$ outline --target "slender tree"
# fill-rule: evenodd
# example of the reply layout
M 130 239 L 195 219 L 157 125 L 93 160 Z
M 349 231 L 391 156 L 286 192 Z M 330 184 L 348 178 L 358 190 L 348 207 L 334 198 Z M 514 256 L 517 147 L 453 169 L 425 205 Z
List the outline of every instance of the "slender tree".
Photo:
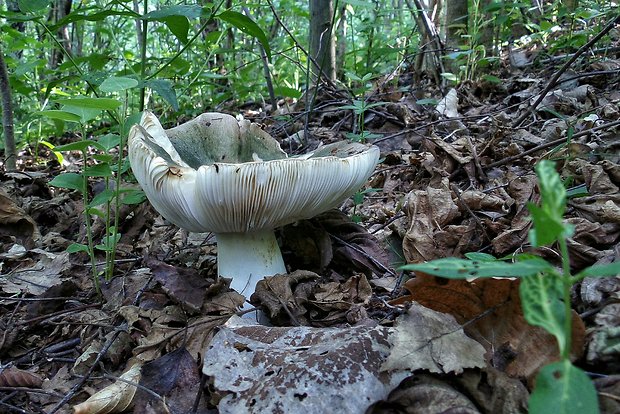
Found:
M 310 22 L 309 34 L 310 54 L 319 66 L 319 68 L 311 66 L 314 83 L 320 78 L 321 73 L 332 81 L 336 79 L 335 54 L 335 39 L 332 33 L 333 20 L 334 16 L 334 4 L 333 0 L 309 0 Z
M 12 100 L 7 67 L 4 57 L 3 51 L 0 47 L 0 92 L 2 103 L 2 115 L 4 138 L 5 156 L 4 163 L 6 171 L 16 170 L 16 150 L 14 134 L 14 126 L 13 115 Z

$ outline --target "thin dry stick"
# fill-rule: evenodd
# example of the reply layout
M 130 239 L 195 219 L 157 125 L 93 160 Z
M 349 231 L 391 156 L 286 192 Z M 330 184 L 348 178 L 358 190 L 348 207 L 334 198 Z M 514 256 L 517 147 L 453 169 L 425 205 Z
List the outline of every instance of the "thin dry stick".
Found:
M 618 15 L 610 22 L 595 36 L 578 50 L 554 75 L 536 100 L 523 115 L 518 118 L 511 126 L 514 128 L 518 127 L 525 119 L 531 115 L 545 97 L 556 84 L 561 75 L 585 52 L 606 34 L 614 28 L 616 24 L 620 23 L 620 15 Z

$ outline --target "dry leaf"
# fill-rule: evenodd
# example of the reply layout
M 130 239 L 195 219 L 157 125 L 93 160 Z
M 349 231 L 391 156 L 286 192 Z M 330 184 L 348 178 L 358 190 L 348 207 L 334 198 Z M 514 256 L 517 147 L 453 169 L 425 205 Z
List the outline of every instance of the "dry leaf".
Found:
M 215 336 L 206 351 L 204 359 L 203 373 L 213 379 L 214 386 L 222 397 L 218 406 L 219 413 L 293 413 L 302 412 L 306 414 L 343 413 L 363 413 L 368 406 L 386 397 L 396 384 L 406 377 L 406 373 L 380 373 L 379 368 L 389 351 L 387 339 L 390 328 L 365 326 L 330 328 L 293 327 L 285 328 L 258 326 L 236 326 L 240 318 L 232 318 Z
M 40 238 L 40 234 L 36 222 L 21 208 L 10 198 L 4 192 L 0 192 L 0 236 L 12 236 L 18 239 L 20 243 L 28 248 L 34 247 L 34 241 Z
M 559 358 L 557 344 L 554 337 L 541 328 L 529 325 L 524 319 L 519 296 L 519 280 L 497 279 L 479 279 L 472 282 L 461 280 L 450 280 L 419 274 L 415 278 L 408 281 L 405 286 L 412 294 L 400 300 L 406 299 L 417 302 L 436 311 L 450 314 L 461 324 L 465 326 L 465 332 L 486 348 L 489 361 L 491 365 L 513 377 L 524 378 L 531 378 L 540 367 Z M 572 353 L 573 360 L 581 355 L 585 338 L 585 327 L 577 314 L 573 312 Z
M 185 348 L 181 347 L 155 360 L 144 365 L 142 369 L 141 385 L 159 395 L 163 399 L 158 399 L 141 389 L 137 391 L 133 409 L 135 413 L 145 413 L 149 412 L 162 413 L 187 413 L 191 412 L 194 401 L 199 392 L 200 382 L 200 371 L 196 362 Z M 202 407 L 205 412 L 207 407 Z
M 31 372 L 20 369 L 13 366 L 11 367 L 0 371 L 0 387 L 18 387 L 37 388 L 41 387 L 43 380 L 37 375 Z
M 134 364 L 131 368 L 121 375 L 119 378 L 128 382 L 119 380 L 94 394 L 85 401 L 73 407 L 74 414 L 106 414 L 119 413 L 128 408 L 132 401 L 136 392 L 137 388 L 134 384 L 138 384 L 141 376 L 141 364 Z
M 406 379 L 391 393 L 387 399 L 373 406 L 366 414 L 383 414 L 388 413 L 411 414 L 481 414 L 473 402 L 448 382 L 427 374 L 421 373 Z
M 461 373 L 464 368 L 479 367 L 485 367 L 484 355 L 485 351 L 480 344 L 465 335 L 462 328 L 451 315 L 440 313 L 413 302 L 408 312 L 398 318 L 394 333 L 390 335 L 390 342 L 393 346 L 390 355 L 381 367 L 381 371 L 414 371 L 422 368 L 435 373 Z
M 425 190 L 414 190 L 408 194 L 406 204 L 406 212 L 409 219 L 409 227 L 403 241 L 403 252 L 408 263 L 418 263 L 442 257 L 449 256 L 445 246 L 439 246 L 435 239 L 435 234 L 457 217 L 460 213 L 458 207 L 452 199 L 448 178 L 444 178 L 434 186 L 429 185 Z

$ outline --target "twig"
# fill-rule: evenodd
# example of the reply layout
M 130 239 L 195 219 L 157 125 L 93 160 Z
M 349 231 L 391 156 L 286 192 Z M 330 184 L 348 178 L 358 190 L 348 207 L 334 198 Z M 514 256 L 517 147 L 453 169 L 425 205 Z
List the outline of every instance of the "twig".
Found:
M 521 125 L 521 123 L 533 113 L 544 98 L 556 84 L 561 75 L 584 53 L 593 45 L 605 35 L 614 28 L 616 24 L 620 23 L 620 14 L 611 21 L 595 36 L 578 50 L 553 76 L 547 85 L 539 95 L 535 102 L 511 125 L 515 128 Z
M 378 267 L 391 275 L 395 277 L 397 276 L 393 271 L 381 263 L 376 259 L 365 252 L 361 249 L 330 233 L 328 233 L 330 237 L 337 241 L 345 246 L 350 248 L 361 254 L 368 259 L 374 264 Z

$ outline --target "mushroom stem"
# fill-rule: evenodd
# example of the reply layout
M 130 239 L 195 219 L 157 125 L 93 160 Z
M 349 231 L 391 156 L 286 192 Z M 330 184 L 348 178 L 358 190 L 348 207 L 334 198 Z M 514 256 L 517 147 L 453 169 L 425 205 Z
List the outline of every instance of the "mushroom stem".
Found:
M 286 273 L 286 269 L 273 230 L 268 229 L 245 233 L 216 233 L 218 254 L 218 276 L 232 278 L 231 288 L 248 298 L 254 293 L 257 282 L 267 276 Z

